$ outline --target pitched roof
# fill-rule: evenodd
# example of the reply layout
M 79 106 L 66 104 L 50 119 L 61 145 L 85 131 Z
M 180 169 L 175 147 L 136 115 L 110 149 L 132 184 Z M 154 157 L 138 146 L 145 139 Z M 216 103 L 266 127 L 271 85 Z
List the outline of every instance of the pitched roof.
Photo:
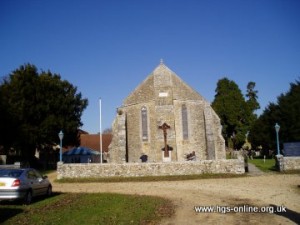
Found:
M 86 147 L 98 151 L 100 150 L 100 134 L 80 134 L 80 142 L 81 142 L 80 146 Z M 106 152 L 108 152 L 108 146 L 110 145 L 112 138 L 112 134 L 102 134 L 102 150 Z
M 85 147 L 75 147 L 63 153 L 64 156 L 79 155 L 100 155 L 100 152 L 99 151 L 95 151 L 89 148 Z
M 168 91 L 170 96 L 172 93 L 172 98 L 178 100 L 196 100 L 205 101 L 205 99 L 196 91 L 192 88 L 186 83 L 174 72 L 170 69 L 161 61 L 159 65 L 155 68 L 151 74 L 147 76 L 145 80 L 133 90 L 127 98 L 123 102 L 123 106 L 146 102 L 153 101 L 157 100 L 157 95 L 161 92 L 161 94 L 166 94 Z

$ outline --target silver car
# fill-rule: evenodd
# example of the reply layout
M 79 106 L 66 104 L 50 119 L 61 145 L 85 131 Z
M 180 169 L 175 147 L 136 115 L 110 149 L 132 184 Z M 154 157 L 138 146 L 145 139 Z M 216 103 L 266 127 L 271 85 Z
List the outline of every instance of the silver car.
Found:
M 52 194 L 52 186 L 50 182 L 47 178 L 47 176 L 42 176 L 39 172 L 34 169 L 30 168 L 24 169 L 0 169 L 0 201 L 7 200 L 23 200 L 25 204 L 30 204 L 33 197 L 44 195 L 49 196 Z

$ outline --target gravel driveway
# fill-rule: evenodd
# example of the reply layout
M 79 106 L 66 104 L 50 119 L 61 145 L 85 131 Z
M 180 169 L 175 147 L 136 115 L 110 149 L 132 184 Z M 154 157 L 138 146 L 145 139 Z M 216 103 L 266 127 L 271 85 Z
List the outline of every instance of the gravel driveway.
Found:
M 259 173 L 251 176 L 237 178 L 217 179 L 207 179 L 183 181 L 142 182 L 104 183 L 64 183 L 62 184 L 53 182 L 53 191 L 60 192 L 109 192 L 129 194 L 150 195 L 165 197 L 171 199 L 176 207 L 176 213 L 172 218 L 168 218 L 161 222 L 165 225 L 186 224 L 190 225 L 197 224 L 300 224 L 300 174 L 295 174 L 291 175 L 285 174 L 269 174 Z M 238 206 L 243 207 L 243 210 L 248 210 L 250 206 L 261 207 L 260 210 L 270 210 L 270 206 L 283 212 L 263 213 L 235 212 L 225 213 L 217 212 L 213 213 L 195 212 L 195 206 L 213 206 L 220 211 L 224 212 L 229 209 L 236 211 Z M 55 173 L 49 176 L 50 179 L 57 178 Z

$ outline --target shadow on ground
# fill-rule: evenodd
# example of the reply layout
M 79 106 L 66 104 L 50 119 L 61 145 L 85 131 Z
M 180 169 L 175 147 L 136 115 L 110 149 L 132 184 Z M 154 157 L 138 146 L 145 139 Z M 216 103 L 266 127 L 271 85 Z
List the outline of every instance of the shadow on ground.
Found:
M 1 201 L 0 204 L 0 224 L 3 224 L 4 222 L 17 215 L 25 212 L 28 206 L 23 204 L 22 201 Z M 33 205 L 37 202 L 42 201 L 46 198 L 44 197 L 38 197 L 33 200 L 32 205 Z M 60 195 L 61 193 L 56 192 L 52 194 L 51 197 L 47 197 L 47 198 L 51 198 Z
M 20 208 L 18 208 L 2 207 L 1 205 L 0 210 L 0 216 L 1 214 L 0 220 L 0 224 L 4 223 L 7 220 L 23 212 L 24 212 L 24 210 Z
M 296 212 L 297 211 L 290 210 L 287 208 L 282 207 L 284 206 L 270 205 L 271 206 L 274 208 L 274 214 L 284 217 L 296 223 L 297 224 L 299 224 L 300 222 L 300 213 Z

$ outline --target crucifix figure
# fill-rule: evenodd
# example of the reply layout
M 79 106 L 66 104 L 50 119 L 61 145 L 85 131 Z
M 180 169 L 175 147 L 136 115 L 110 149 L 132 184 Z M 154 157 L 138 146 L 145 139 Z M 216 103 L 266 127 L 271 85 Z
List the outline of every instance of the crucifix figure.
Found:
M 170 129 L 170 126 L 168 124 L 164 123 L 163 125 L 159 126 L 160 127 L 158 128 L 163 130 L 164 140 L 165 147 L 164 150 L 164 157 L 169 157 L 169 154 L 167 142 L 167 129 Z

